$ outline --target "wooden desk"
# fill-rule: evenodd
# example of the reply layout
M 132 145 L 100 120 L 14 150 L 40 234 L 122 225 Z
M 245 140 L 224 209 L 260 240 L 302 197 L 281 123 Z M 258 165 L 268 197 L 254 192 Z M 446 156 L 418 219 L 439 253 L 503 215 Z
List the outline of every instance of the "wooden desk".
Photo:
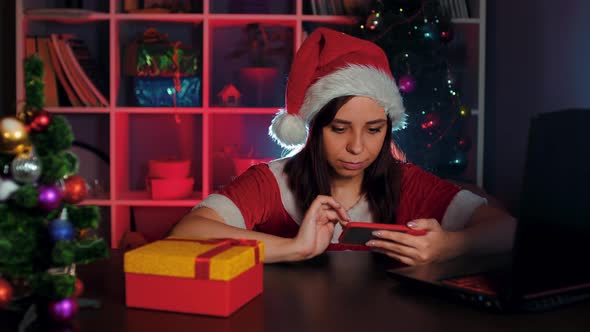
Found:
M 547 313 L 508 315 L 489 313 L 430 296 L 415 289 L 407 289 L 388 277 L 384 271 L 388 261 L 377 258 L 366 252 L 332 252 L 303 263 L 266 265 L 264 271 L 264 292 L 228 319 L 127 308 L 124 303 L 124 281 L 122 269 L 122 252 L 115 251 L 110 259 L 79 268 L 81 278 L 87 286 L 84 296 L 101 298 L 102 309 L 86 309 L 79 312 L 77 326 L 80 331 L 156 331 L 165 332 L 188 331 L 264 331 L 268 332 L 347 331 L 361 332 L 390 331 L 584 331 L 590 331 L 590 302 L 582 303 Z

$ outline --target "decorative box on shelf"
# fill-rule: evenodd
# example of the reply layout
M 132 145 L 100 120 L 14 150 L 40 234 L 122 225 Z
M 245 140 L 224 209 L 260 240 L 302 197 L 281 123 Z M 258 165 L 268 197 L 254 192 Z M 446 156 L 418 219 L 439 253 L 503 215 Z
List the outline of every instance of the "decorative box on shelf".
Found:
M 190 173 L 190 169 L 191 163 L 189 160 L 165 159 L 161 159 L 155 160 L 148 160 L 148 176 L 154 178 L 170 179 L 175 178 L 185 178 L 189 177 Z
M 234 239 L 200 239 L 169 237 L 127 252 L 124 258 L 124 266 L 126 290 L 126 305 L 132 307 L 227 317 L 261 293 L 263 289 L 263 264 L 264 248 L 262 242 L 254 240 Z
M 201 80 L 198 76 L 198 60 L 197 53 L 194 49 L 184 46 L 178 41 L 169 41 L 168 36 L 160 33 L 154 28 L 148 28 L 139 39 L 127 46 L 125 54 L 125 74 L 133 77 L 133 92 L 138 106 L 153 107 L 195 107 L 200 106 L 200 98 Z
M 180 199 L 189 197 L 193 194 L 194 178 L 190 177 L 190 160 L 179 160 L 167 159 L 165 160 L 150 160 L 148 163 L 148 176 L 146 179 L 146 186 L 147 190 L 151 195 L 152 199 L 156 200 L 173 199 Z

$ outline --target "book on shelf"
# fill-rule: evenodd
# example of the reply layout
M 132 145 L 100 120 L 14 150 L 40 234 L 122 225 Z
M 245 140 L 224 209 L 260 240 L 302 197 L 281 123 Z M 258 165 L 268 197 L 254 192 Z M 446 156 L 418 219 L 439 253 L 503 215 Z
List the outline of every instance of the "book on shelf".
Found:
M 439 0 L 442 12 L 447 16 L 451 18 L 470 18 L 470 12 L 467 0 Z
M 311 7 L 312 15 L 344 15 L 344 10 L 342 0 L 311 0 Z
M 70 38 L 68 44 L 82 69 L 92 83 L 91 88 L 99 88 L 96 92 L 97 96 L 101 102 L 108 106 L 108 102 L 107 101 L 100 92 L 103 91 L 108 91 L 108 79 L 103 75 L 98 75 L 102 72 L 95 58 L 91 56 L 91 53 L 86 43 L 82 39 Z
M 79 82 L 87 95 L 90 101 L 93 106 L 100 106 L 105 107 L 109 105 L 106 99 L 96 87 L 91 80 L 82 67 L 71 46 L 72 36 L 68 36 L 60 40 L 60 42 L 65 51 L 66 58 L 70 58 L 75 74 L 76 72 L 82 82 Z
M 311 0 L 311 9 L 312 13 L 310 14 L 314 15 L 317 15 L 318 13 L 316 2 L 316 0 Z
M 45 72 L 44 80 L 45 84 L 45 105 L 50 107 L 63 106 L 86 107 L 108 107 L 108 101 L 96 86 L 94 75 L 89 75 L 87 70 L 93 68 L 87 64 L 92 63 L 88 52 L 80 52 L 82 42 L 75 39 L 73 35 L 59 34 L 50 34 L 49 37 L 41 36 L 30 36 L 26 38 L 25 46 L 27 57 L 37 52 L 43 61 Z
M 461 18 L 469 18 L 470 16 L 470 14 L 468 8 L 467 0 L 455 0 L 458 2 L 459 12 Z
M 91 15 L 101 13 L 94 11 L 85 9 L 77 8 L 28 8 L 24 10 L 24 14 L 28 16 L 36 16 L 45 18 L 50 19 L 88 19 Z
M 67 54 L 64 42 L 63 36 L 55 34 L 51 34 L 51 41 L 58 57 L 59 62 L 66 76 L 74 91 L 79 98 L 83 106 L 96 106 L 93 98 L 82 81 L 80 75 L 75 69 L 71 57 Z
M 62 66 L 60 64 L 56 50 L 53 46 L 51 40 L 48 38 L 44 38 L 47 42 L 51 60 L 51 62 L 59 80 L 60 93 L 59 100 L 60 100 L 59 105 L 62 106 L 69 104 L 74 107 L 83 105 L 80 100 L 74 91 L 66 76 Z

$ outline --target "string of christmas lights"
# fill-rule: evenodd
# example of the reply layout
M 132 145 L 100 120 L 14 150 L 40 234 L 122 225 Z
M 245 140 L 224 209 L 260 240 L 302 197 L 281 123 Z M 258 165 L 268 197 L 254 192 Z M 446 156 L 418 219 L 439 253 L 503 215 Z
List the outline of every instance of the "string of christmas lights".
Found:
M 471 138 L 466 134 L 467 122 L 471 116 L 471 109 L 462 100 L 454 74 L 454 70 L 449 60 L 448 51 L 454 37 L 453 25 L 449 18 L 444 15 L 438 0 L 389 0 L 387 1 L 373 1 L 366 13 L 358 17 L 359 24 L 356 33 L 359 37 L 373 41 L 383 48 L 389 57 L 392 71 L 397 81 L 408 115 L 407 127 L 393 134 L 396 142 L 403 150 L 408 160 L 440 176 L 448 178 L 463 178 L 468 159 L 467 154 L 471 148 Z

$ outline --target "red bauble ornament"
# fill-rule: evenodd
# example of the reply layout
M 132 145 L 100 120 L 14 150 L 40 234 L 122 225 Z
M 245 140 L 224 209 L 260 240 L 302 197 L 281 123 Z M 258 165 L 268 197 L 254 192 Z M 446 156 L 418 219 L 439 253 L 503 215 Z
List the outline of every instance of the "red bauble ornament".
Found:
M 452 25 L 448 24 L 443 25 L 439 26 L 440 36 L 440 40 L 444 42 L 444 43 L 448 43 L 452 41 L 454 34 L 452 27 Z
M 82 294 L 84 290 L 84 286 L 82 282 L 79 278 L 76 278 L 75 285 L 74 297 L 78 297 Z
M 28 129 L 33 131 L 40 132 L 45 131 L 50 124 L 51 122 L 51 115 L 48 111 L 44 110 L 40 110 L 34 114 L 30 121 L 27 125 Z
M 435 128 L 439 126 L 440 121 L 440 117 L 439 114 L 435 113 L 429 113 L 425 115 L 424 120 L 421 125 L 421 128 L 426 130 L 430 130 Z
M 87 184 L 84 178 L 80 176 L 76 175 L 72 175 L 64 180 L 63 191 L 63 200 L 68 203 L 73 204 L 79 203 L 87 197 L 88 191 Z
M 457 146 L 459 149 L 460 150 L 465 152 L 471 149 L 472 143 L 471 139 L 469 137 L 465 136 L 466 137 L 459 137 L 457 140 Z
M 13 294 L 13 290 L 11 285 L 5 280 L 4 279 L 0 279 L 0 308 L 4 308 L 5 307 L 11 302 Z

